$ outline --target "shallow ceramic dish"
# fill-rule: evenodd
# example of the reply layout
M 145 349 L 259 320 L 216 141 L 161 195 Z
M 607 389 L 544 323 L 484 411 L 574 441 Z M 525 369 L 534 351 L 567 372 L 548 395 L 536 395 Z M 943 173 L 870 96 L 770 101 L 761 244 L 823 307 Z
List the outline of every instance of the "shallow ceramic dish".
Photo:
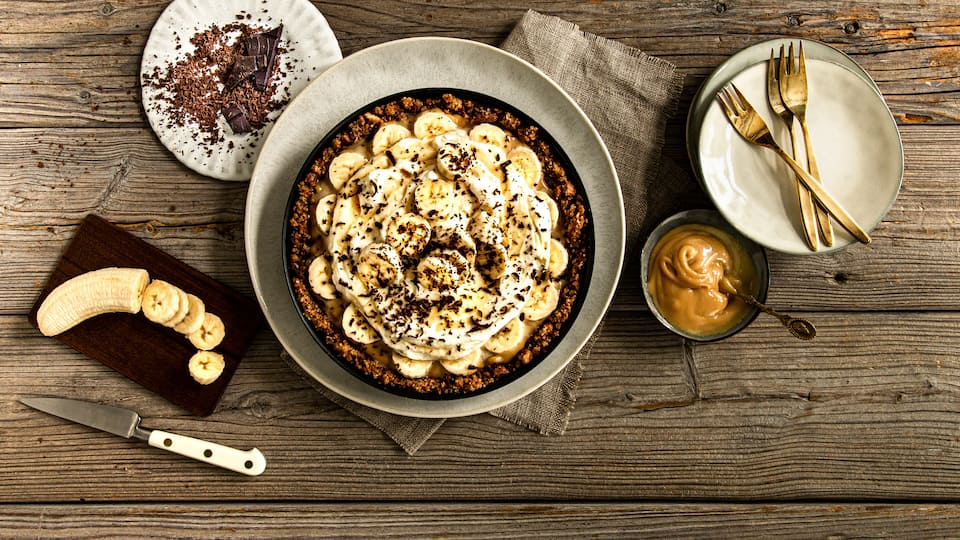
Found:
M 284 28 L 280 43 L 286 50 L 281 57 L 282 67 L 276 74 L 279 95 L 285 93 L 293 98 L 318 74 L 342 58 L 338 42 L 322 14 L 308 0 L 233 0 L 227 4 L 206 0 L 175 0 L 168 5 L 155 24 L 145 45 L 141 63 L 141 89 L 143 109 L 152 128 L 166 148 L 186 166 L 201 174 L 223 180 L 249 180 L 263 141 L 272 127 L 272 122 L 252 133 L 234 135 L 223 118 L 218 119 L 223 139 L 212 144 L 204 141 L 196 124 L 170 127 L 163 103 L 159 101 L 163 91 L 142 83 L 143 75 L 151 73 L 157 68 L 165 70 L 167 65 L 181 60 L 195 49 L 190 40 L 193 35 L 212 26 L 240 22 L 250 25 L 272 28 L 282 23 Z M 275 111 L 269 117 L 274 120 L 281 112 Z
M 715 341 L 732 336 L 748 326 L 756 317 L 759 312 L 758 308 L 751 308 L 739 322 L 721 333 L 705 336 L 694 335 L 674 325 L 663 316 L 657 307 L 648 289 L 650 256 L 658 241 L 674 228 L 688 224 L 698 224 L 711 226 L 729 234 L 739 242 L 750 256 L 757 276 L 759 289 L 755 297 L 759 302 L 765 302 L 769 286 L 769 267 L 766 254 L 763 248 L 742 235 L 735 229 L 715 210 L 688 210 L 676 214 L 667 218 L 653 230 L 643 246 L 641 254 L 641 273 L 645 299 L 651 312 L 666 328 L 687 339 L 703 342 Z
M 870 231 L 878 225 L 897 197 L 903 174 L 903 150 L 896 123 L 880 94 L 859 75 L 836 63 L 810 59 L 806 62 L 809 97 L 807 120 L 824 187 L 866 231 Z M 842 249 L 857 241 L 834 221 L 835 245 L 814 252 L 807 247 L 802 231 L 795 176 L 787 165 L 770 150 L 749 143 L 735 131 L 715 99 L 706 110 L 700 130 L 697 152 L 703 186 L 725 218 L 743 234 L 767 248 L 797 255 L 819 254 Z M 790 148 L 787 126 L 768 108 L 766 94 L 766 65 L 762 63 L 746 68 L 731 79 L 764 119 L 782 148 Z
M 752 45 L 740 50 L 721 64 L 706 78 L 693 98 L 688 113 L 686 125 L 686 144 L 687 152 L 697 178 L 701 179 L 699 156 L 697 151 L 700 134 L 700 128 L 707 110 L 711 105 L 717 92 L 737 74 L 754 65 L 767 63 L 772 49 L 777 56 L 781 46 L 787 47 L 791 43 L 798 44 L 803 43 L 806 58 L 834 63 L 847 69 L 862 79 L 879 93 L 876 83 L 853 59 L 836 49 L 818 41 L 805 39 L 777 38 Z
M 596 130 L 570 96 L 533 66 L 502 50 L 476 42 L 446 38 L 413 38 L 386 43 L 359 51 L 323 73 L 289 105 L 266 140 L 251 179 L 245 214 L 245 248 L 254 289 L 270 326 L 288 353 L 307 374 L 332 390 L 356 402 L 388 412 L 415 417 L 454 417 L 480 413 L 508 404 L 536 390 L 565 367 L 596 329 L 611 299 L 619 277 L 624 247 L 624 220 L 622 199 L 612 161 Z M 467 90 L 495 98 L 526 114 L 557 141 L 582 181 L 588 206 L 605 209 L 593 215 L 594 250 L 592 256 L 593 274 L 577 318 L 573 320 L 561 341 L 538 364 L 508 384 L 484 393 L 451 400 L 433 401 L 398 395 L 371 386 L 342 367 L 313 339 L 287 289 L 283 258 L 282 231 L 289 193 L 301 167 L 319 141 L 342 120 L 367 105 L 385 97 L 420 88 L 446 88 Z

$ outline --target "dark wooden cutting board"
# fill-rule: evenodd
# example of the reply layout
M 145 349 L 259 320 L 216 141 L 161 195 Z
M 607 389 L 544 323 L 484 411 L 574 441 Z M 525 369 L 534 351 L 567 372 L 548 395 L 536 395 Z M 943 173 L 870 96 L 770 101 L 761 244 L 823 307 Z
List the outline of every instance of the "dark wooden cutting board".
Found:
M 88 215 L 56 265 L 28 317 L 33 327 L 37 326 L 36 315 L 42 301 L 55 287 L 72 277 L 85 272 L 111 266 L 145 268 L 153 279 L 162 279 L 202 299 L 207 310 L 221 317 L 226 328 L 225 339 L 214 351 L 223 354 L 226 366 L 222 375 L 210 385 L 201 385 L 193 380 L 188 371 L 188 359 L 198 350 L 182 334 L 148 320 L 141 314 L 111 313 L 92 318 L 55 337 L 81 353 L 104 364 L 193 414 L 203 416 L 212 413 L 236 370 L 262 320 L 262 314 L 257 304 L 228 287 L 95 215 Z

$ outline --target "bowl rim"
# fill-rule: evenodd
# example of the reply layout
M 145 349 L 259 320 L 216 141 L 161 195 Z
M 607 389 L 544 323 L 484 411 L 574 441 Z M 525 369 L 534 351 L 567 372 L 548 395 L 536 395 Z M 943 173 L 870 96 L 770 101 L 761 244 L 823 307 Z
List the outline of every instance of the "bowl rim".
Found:
M 689 333 L 678 328 L 665 318 L 654 301 L 647 285 L 649 274 L 650 255 L 657 242 L 669 231 L 681 225 L 696 223 L 715 227 L 729 234 L 741 243 L 753 262 L 758 275 L 758 291 L 755 297 L 761 303 L 765 302 L 769 291 L 770 281 L 769 259 L 765 248 L 741 233 L 728 222 L 717 209 L 702 209 L 684 210 L 671 215 L 661 221 L 648 235 L 641 250 L 641 278 L 644 296 L 649 310 L 664 327 L 683 338 L 703 343 L 719 341 L 737 334 L 750 325 L 757 317 L 761 310 L 751 305 L 750 310 L 740 321 L 723 332 L 702 336 Z
M 525 112 L 501 100 L 476 91 L 445 87 L 426 87 L 402 91 L 382 97 L 359 108 L 341 120 L 323 136 L 306 157 L 291 187 L 284 211 L 283 224 L 281 228 L 283 269 L 286 287 L 301 322 L 316 344 L 339 366 L 352 376 L 375 389 L 413 400 L 450 402 L 478 396 L 504 387 L 525 375 L 550 355 L 563 339 L 579 315 L 585 299 L 589 293 L 595 266 L 596 235 L 591 207 L 587 191 L 578 172 L 564 149 L 548 131 Z M 418 99 L 436 98 L 444 94 L 449 94 L 499 108 L 516 116 L 525 124 L 537 128 L 539 137 L 545 140 L 556 160 L 562 164 L 569 180 L 573 183 L 582 199 L 587 221 L 584 231 L 584 254 L 585 260 L 580 279 L 580 285 L 569 313 L 556 335 L 531 361 L 475 391 L 452 394 L 422 394 L 409 389 L 396 388 L 378 383 L 356 366 L 328 347 L 322 334 L 305 315 L 294 288 L 289 257 L 292 249 L 291 216 L 295 202 L 300 198 L 299 187 L 311 170 L 312 164 L 342 130 L 361 115 L 379 106 L 407 97 Z

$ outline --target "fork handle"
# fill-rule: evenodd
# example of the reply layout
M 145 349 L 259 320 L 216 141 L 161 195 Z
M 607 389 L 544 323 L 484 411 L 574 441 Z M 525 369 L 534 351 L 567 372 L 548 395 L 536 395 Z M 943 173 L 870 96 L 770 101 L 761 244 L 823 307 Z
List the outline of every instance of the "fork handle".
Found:
M 809 132 L 805 117 L 799 117 L 803 137 L 809 172 L 815 178 L 820 178 L 819 168 L 815 157 Z M 829 247 L 834 244 L 833 232 L 824 208 L 819 205 L 815 205 L 816 216 L 825 245 Z M 793 155 L 796 156 L 796 151 Z
M 833 217 L 860 242 L 867 244 L 871 242 L 871 238 L 854 220 L 840 204 L 827 193 L 818 180 L 813 177 L 807 172 L 792 158 L 778 146 L 773 146 L 774 151 L 794 170 L 800 180 L 813 196 L 826 210 Z

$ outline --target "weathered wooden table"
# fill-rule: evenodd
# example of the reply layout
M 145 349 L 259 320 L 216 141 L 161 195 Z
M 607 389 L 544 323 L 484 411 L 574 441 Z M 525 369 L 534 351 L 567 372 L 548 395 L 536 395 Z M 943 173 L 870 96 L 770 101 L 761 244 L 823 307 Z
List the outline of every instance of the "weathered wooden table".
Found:
M 935 536 L 960 534 L 960 398 L 960 161 L 960 8 L 953 0 L 844 2 L 701 1 L 691 2 L 532 2 L 528 7 L 457 1 L 318 3 L 348 54 L 389 39 L 431 35 L 462 37 L 497 44 L 530 6 L 675 63 L 686 75 L 683 111 L 703 78 L 729 55 L 754 42 L 782 35 L 816 38 L 847 52 L 877 80 L 901 128 L 907 168 L 899 197 L 869 245 L 811 258 L 772 254 L 771 303 L 815 321 L 821 333 L 811 344 L 794 340 L 766 316 L 733 339 L 710 345 L 686 344 L 663 329 L 645 309 L 635 260 L 628 260 L 623 281 L 584 380 L 565 436 L 543 437 L 485 415 L 448 421 L 414 458 L 406 455 L 382 434 L 319 396 L 278 358 L 280 346 L 267 327 L 261 331 L 214 415 L 196 418 L 33 329 L 24 317 L 82 216 L 95 211 L 188 263 L 252 297 L 241 235 L 247 185 L 199 177 L 179 164 L 154 137 L 140 108 L 137 77 L 141 49 L 165 3 L 142 0 L 31 2 L 1 0 L 0 11 L 0 502 L 0 536 L 337 536 L 502 535 L 697 536 Z M 153 426 L 241 447 L 258 446 L 269 458 L 266 474 L 250 479 L 34 412 L 15 400 L 30 395 L 64 395 L 128 406 L 140 410 Z M 666 154 L 685 164 L 682 112 L 669 126 Z

